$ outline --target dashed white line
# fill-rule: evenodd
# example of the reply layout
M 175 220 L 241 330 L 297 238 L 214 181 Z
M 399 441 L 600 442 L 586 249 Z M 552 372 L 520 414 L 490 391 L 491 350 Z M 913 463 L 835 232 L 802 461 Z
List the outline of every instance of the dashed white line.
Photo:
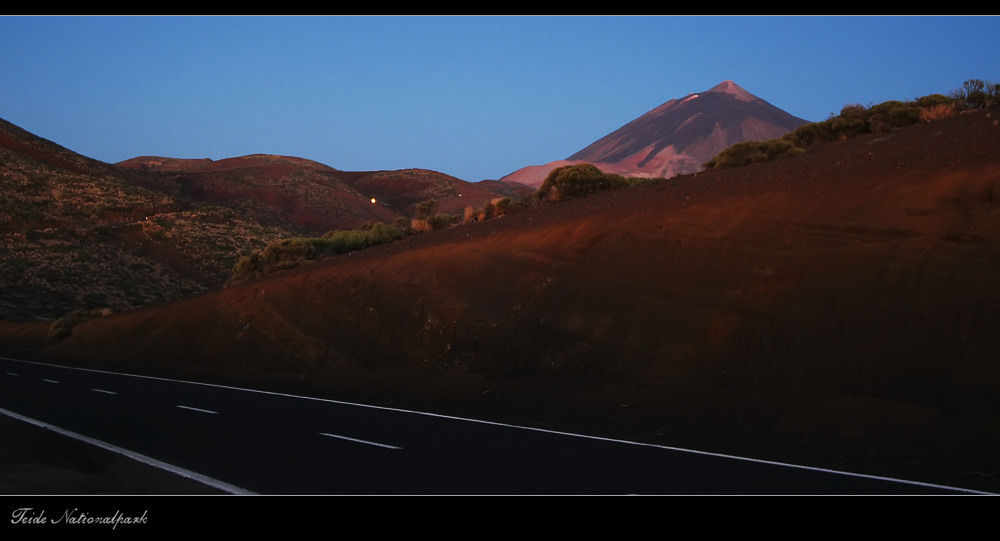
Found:
M 59 381 L 55 380 L 47 379 L 43 378 L 42 381 L 50 383 L 59 383 Z
M 958 487 L 880 476 L 856 473 L 746 457 L 702 451 L 692 449 L 633 441 L 533 427 L 529 427 L 492 421 L 412 410 L 322 398 L 200 382 L 178 380 L 138 374 L 131 374 L 73 367 L 58 367 L 63 369 L 115 374 L 144 379 L 181 382 L 193 385 L 231 389 L 260 394 L 289 397 L 306 400 L 340 404 L 376 410 L 393 411 L 429 417 L 448 419 L 485 425 L 502 426 L 524 430 L 568 436 L 572 437 L 669 450 L 698 455 L 713 456 L 747 462 L 769 464 L 796 469 L 833 473 L 853 477 L 892 481 L 910 485 L 944 489 L 972 494 L 989 495 L 997 495 L 993 493 Z M 1 360 L 34 365 L 47 365 L 47 364 L 4 357 L 0 357 Z M 352 439 L 330 434 L 322 434 L 333 438 Z M 0 410 L 0 412 L 13 416 L 14 414 Z M 351 440 L 369 444 L 363 440 Z M 385 446 L 389 448 L 402 449 L 398 447 Z M 384 444 L 371 443 L 375 446 Z
M 198 408 L 181 405 L 177 405 L 178 409 L 179 408 L 195 411 L 206 413 L 214 414 L 218 414 L 218 412 L 205 409 Z
M 402 449 L 401 447 L 394 446 L 386 444 L 358 439 L 347 437 L 345 436 L 327 433 L 320 433 L 320 435 L 354 442 L 359 443 L 397 450 Z
M 94 388 L 90 389 L 95 392 L 107 394 L 116 395 L 119 393 L 113 391 L 100 389 Z

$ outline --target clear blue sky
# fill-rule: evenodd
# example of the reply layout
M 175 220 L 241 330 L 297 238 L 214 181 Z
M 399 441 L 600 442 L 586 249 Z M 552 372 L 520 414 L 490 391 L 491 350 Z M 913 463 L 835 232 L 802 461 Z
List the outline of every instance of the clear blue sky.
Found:
M 0 18 L 0 118 L 89 157 L 113 163 L 140 155 L 218 159 L 255 153 L 282 154 L 312 159 L 342 170 L 428 168 L 472 181 L 501 177 L 522 167 L 563 159 L 665 101 L 708 89 L 727 79 L 788 112 L 811 121 L 823 120 L 847 103 L 870 104 L 952 91 L 971 78 L 1000 81 L 1000 17 L 753 17 L 637 16 L 419 17 L 32 17 L 4 16 Z

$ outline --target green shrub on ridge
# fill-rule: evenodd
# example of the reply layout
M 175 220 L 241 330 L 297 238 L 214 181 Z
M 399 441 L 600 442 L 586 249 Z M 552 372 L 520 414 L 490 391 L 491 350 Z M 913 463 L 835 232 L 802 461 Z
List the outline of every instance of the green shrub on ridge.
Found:
M 234 265 L 231 280 L 236 281 L 248 279 L 280 270 L 298 267 L 317 259 L 330 255 L 341 254 L 364 249 L 371 246 L 385 244 L 403 238 L 406 233 L 398 226 L 381 223 L 365 224 L 356 230 L 329 232 L 318 238 L 299 237 L 278 240 L 268 245 L 262 250 L 243 257 Z
M 775 159 L 805 153 L 804 149 L 796 147 L 789 141 L 781 139 L 773 139 L 764 141 L 746 141 L 732 145 L 704 165 L 707 170 L 720 170 L 761 162 L 771 161 Z
M 969 80 L 951 95 L 933 94 L 909 101 L 891 100 L 867 107 L 857 104 L 850 104 L 843 107 L 840 113 L 824 121 L 802 125 L 781 137 L 765 141 L 746 141 L 729 147 L 702 165 L 707 170 L 718 170 L 802 154 L 806 148 L 817 144 L 840 141 L 866 134 L 882 133 L 895 129 L 948 116 L 964 109 L 984 108 L 995 105 L 1000 97 L 1000 85 L 978 80 Z
M 629 186 L 633 183 L 621 175 L 603 172 L 594 165 L 586 163 L 558 167 L 550 172 L 536 193 L 537 198 L 552 201 L 558 201 L 570 198 L 584 196 L 594 192 L 622 188 Z

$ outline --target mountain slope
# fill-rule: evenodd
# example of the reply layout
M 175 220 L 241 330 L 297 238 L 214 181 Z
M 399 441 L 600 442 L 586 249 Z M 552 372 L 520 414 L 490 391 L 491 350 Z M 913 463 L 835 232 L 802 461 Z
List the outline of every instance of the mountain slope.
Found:
M 356 187 L 344 181 L 340 172 L 331 167 L 307 159 L 270 155 L 250 155 L 220 160 L 181 160 L 157 157 L 140 157 L 118 163 L 120 167 L 156 173 L 165 187 L 169 184 L 188 199 L 230 207 L 263 223 L 271 223 L 316 236 L 335 229 L 352 229 L 365 222 L 392 221 L 395 216 L 394 210 L 370 202 L 371 196 L 360 192 Z
M 668 178 L 701 170 L 702 164 L 733 144 L 748 140 L 764 140 L 778 137 L 807 122 L 791 115 L 748 92 L 731 81 L 724 81 L 707 91 L 668 101 L 616 130 L 562 161 L 523 169 L 501 179 L 538 187 L 550 170 L 558 166 L 583 162 L 592 163 L 603 170 L 627 176 Z
M 226 209 L 198 207 L 178 197 L 148 187 L 141 176 L 77 154 L 3 121 L 0 130 L 0 319 L 58 318 L 76 310 L 118 309 L 190 294 L 222 282 L 241 251 L 251 250 L 263 239 L 274 238 L 285 233 L 248 221 Z
M 430 199 L 438 200 L 440 212 L 459 213 L 467 206 L 475 206 L 508 193 L 483 184 L 471 183 L 432 170 L 414 169 L 361 172 L 343 171 L 306 159 L 269 155 L 252 155 L 221 160 L 182 160 L 158 157 L 140 157 L 118 163 L 121 167 L 158 173 L 165 190 L 168 183 L 188 198 L 233 207 L 261 222 L 279 222 L 310 235 L 319 236 L 329 231 L 354 229 L 367 222 L 391 222 L 398 216 L 413 216 L 415 205 Z
M 586 428 L 601 434 L 882 475 L 999 489 L 995 479 L 967 474 L 1000 470 L 1000 343 L 993 337 L 1000 323 L 1000 132 L 994 111 L 981 111 L 810 149 L 802 156 L 589 196 L 326 260 L 316 265 L 150 309 L 81 322 L 65 340 L 47 345 L 39 358 L 148 373 L 185 374 L 379 402 L 568 429 Z
M 437 172 L 413 169 L 400 171 L 346 172 L 306 159 L 262 154 L 218 160 L 139 157 L 113 165 L 87 158 L 0 119 L 0 303 L 0 319 L 60 318 L 71 312 L 129 308 L 219 287 L 229 276 L 234 264 L 243 256 L 256 251 L 277 240 L 297 236 L 319 236 L 333 230 L 351 230 L 370 222 L 392 222 L 400 216 L 412 216 L 415 204 L 437 197 L 441 212 L 457 213 L 508 193 L 507 184 L 473 184 Z

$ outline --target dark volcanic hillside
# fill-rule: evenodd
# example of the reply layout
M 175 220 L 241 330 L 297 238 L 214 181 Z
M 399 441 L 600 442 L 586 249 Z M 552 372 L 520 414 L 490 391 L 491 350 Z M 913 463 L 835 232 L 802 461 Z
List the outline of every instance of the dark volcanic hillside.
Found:
M 71 312 L 127 308 L 190 294 L 222 283 L 240 254 L 259 248 L 261 243 L 288 235 L 288 231 L 251 221 L 226 208 L 205 206 L 161 190 L 148 177 L 79 155 L 0 120 L 0 319 L 61 318 Z
M 614 436 L 997 491 L 1000 467 L 1000 224 L 1000 128 L 995 108 L 809 149 L 804 155 L 730 170 L 697 174 L 535 208 L 506 217 L 420 236 L 162 306 L 90 320 L 77 326 L 69 337 L 42 349 L 38 358 L 85 365 L 261 385 Z
M 0 119 L 0 319 L 56 319 L 75 312 L 119 310 L 175 298 L 221 286 L 230 275 L 233 265 L 243 256 L 256 251 L 277 240 L 297 236 L 318 236 L 336 229 L 350 230 L 371 222 L 392 222 L 400 216 L 411 216 L 417 203 L 438 197 L 441 212 L 457 212 L 504 194 L 500 191 L 427 170 L 343 172 L 309 160 L 284 156 L 256 155 L 215 161 L 146 157 L 110 164 L 87 158 Z
M 561 165 L 585 162 L 593 164 L 606 171 L 634 177 L 666 178 L 700 171 L 704 163 L 735 143 L 776 138 L 807 122 L 788 113 L 753 95 L 731 81 L 725 81 L 706 91 L 670 100 L 612 132 L 564 160 L 545 165 L 525 168 L 501 179 L 538 187 L 550 170 Z

